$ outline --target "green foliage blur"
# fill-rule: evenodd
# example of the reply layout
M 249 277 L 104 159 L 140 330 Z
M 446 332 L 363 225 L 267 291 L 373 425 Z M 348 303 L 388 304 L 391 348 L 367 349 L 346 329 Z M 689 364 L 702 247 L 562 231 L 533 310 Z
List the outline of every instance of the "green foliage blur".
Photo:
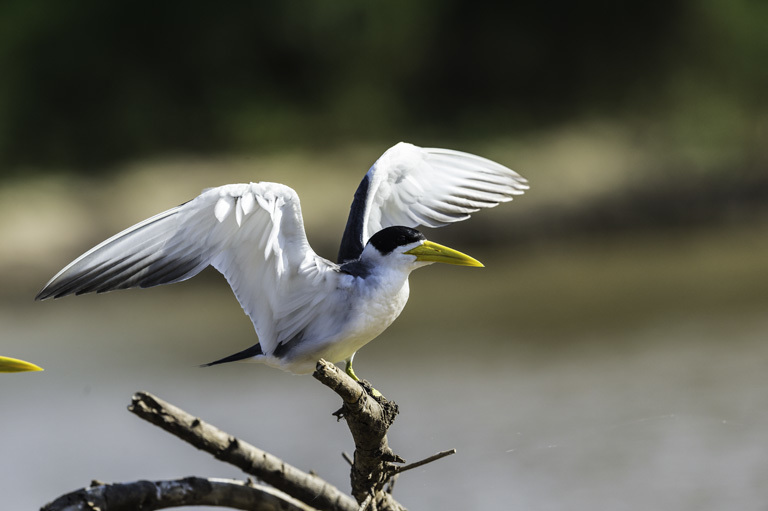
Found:
M 96 173 L 122 161 L 172 153 L 210 154 L 331 146 L 345 141 L 479 139 L 541 130 L 579 117 L 609 117 L 639 123 L 665 119 L 658 128 L 674 136 L 711 138 L 715 144 L 764 137 L 768 105 L 768 3 L 755 0 L 681 0 L 666 2 L 611 2 L 605 0 L 491 3 L 450 0 L 367 2 L 351 1 L 192 2 L 5 0 L 0 5 L 0 177 L 51 167 Z

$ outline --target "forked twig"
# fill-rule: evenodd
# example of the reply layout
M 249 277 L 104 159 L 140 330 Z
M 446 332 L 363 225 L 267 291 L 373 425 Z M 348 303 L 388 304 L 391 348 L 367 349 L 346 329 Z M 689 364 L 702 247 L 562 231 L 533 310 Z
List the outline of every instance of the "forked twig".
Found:
M 358 505 L 348 496 L 329 483 L 288 464 L 281 459 L 250 444 L 240 440 L 193 416 L 181 409 L 157 397 L 145 392 L 138 392 L 133 397 L 129 410 L 133 413 L 223 461 L 230 463 L 295 498 L 315 508 L 342 511 L 355 511 Z
M 399 474 L 408 470 L 422 466 L 432 462 L 443 458 L 456 453 L 456 449 L 449 449 L 451 450 L 442 451 L 419 461 L 406 465 L 402 466 L 398 466 L 393 469 L 395 474 Z
M 347 423 L 355 443 L 355 455 L 341 454 L 351 467 L 352 492 L 354 500 L 313 473 L 307 473 L 256 447 L 232 436 L 149 393 L 139 392 L 134 395 L 129 411 L 223 461 L 234 465 L 275 487 L 271 488 L 247 482 L 193 477 L 171 481 L 141 481 L 111 484 L 95 482 L 90 486 L 62 496 L 44 507 L 44 511 L 58 511 L 138 509 L 152 510 L 184 505 L 224 505 L 235 509 L 299 511 L 327 510 L 332 511 L 402 511 L 406 510 L 390 495 L 399 474 L 455 453 L 455 449 L 443 451 L 411 464 L 397 465 L 406 462 L 389 448 L 386 435 L 398 412 L 397 405 L 373 390 L 369 383 L 355 381 L 333 364 L 320 360 L 313 376 L 335 392 L 343 399 L 343 407 L 335 414 Z

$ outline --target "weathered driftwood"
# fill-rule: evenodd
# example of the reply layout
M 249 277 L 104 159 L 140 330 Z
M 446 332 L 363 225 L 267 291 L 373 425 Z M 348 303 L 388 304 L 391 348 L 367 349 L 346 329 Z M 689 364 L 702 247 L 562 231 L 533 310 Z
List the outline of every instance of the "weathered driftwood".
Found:
M 173 481 L 143 481 L 113 484 L 95 483 L 88 487 L 62 496 L 44 507 L 43 511 L 63 511 L 90 510 L 111 511 L 141 509 L 151 510 L 184 505 L 214 505 L 237 509 L 298 511 L 319 510 L 342 511 L 400 511 L 406 509 L 391 496 L 395 480 L 400 473 L 452 454 L 455 450 L 444 451 L 409 465 L 389 447 L 386 435 L 398 412 L 397 405 L 373 390 L 369 383 L 355 381 L 333 364 L 320 360 L 313 376 L 341 396 L 344 406 L 333 415 L 346 421 L 355 442 L 355 452 L 352 458 L 347 457 L 351 467 L 352 498 L 314 474 L 309 474 L 254 446 L 232 436 L 149 393 L 139 392 L 134 395 L 128 410 L 223 461 L 230 463 L 273 487 L 267 487 L 247 482 L 192 477 Z
M 138 392 L 133 397 L 129 410 L 133 413 L 200 449 L 210 453 L 219 460 L 235 465 L 245 472 L 317 509 L 326 510 L 352 511 L 357 509 L 355 503 L 345 494 L 319 477 L 305 472 L 288 464 L 279 458 L 235 437 L 230 435 L 171 404 L 145 392 Z
M 110 484 L 94 481 L 90 486 L 62 496 L 43 507 L 40 511 L 122 511 L 150 511 L 181 506 L 216 506 L 253 511 L 314 511 L 311 507 L 271 487 L 238 480 L 188 477 L 183 479 L 156 481 L 140 481 Z

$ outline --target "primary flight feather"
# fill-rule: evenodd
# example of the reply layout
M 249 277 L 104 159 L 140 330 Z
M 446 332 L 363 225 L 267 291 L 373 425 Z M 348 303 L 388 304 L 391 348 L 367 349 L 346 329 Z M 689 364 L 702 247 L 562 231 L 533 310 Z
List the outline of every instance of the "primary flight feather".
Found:
M 226 185 L 208 190 L 193 200 L 138 223 L 89 250 L 60 271 L 37 295 L 37 299 L 171 283 L 188 279 L 210 265 L 223 274 L 255 328 L 259 342 L 252 347 L 210 364 L 239 360 L 256 361 L 299 374 L 311 372 L 321 357 L 334 362 L 347 361 L 347 371 L 355 378 L 351 362 L 356 351 L 384 331 L 401 312 L 408 298 L 408 276 L 413 269 L 435 262 L 482 267 L 479 262 L 459 252 L 426 240 L 416 226 L 438 227 L 469 218 L 471 213 L 509 201 L 529 188 L 525 179 L 510 169 L 485 158 L 453 150 L 424 148 L 401 142 L 385 152 L 366 174 L 355 193 L 336 264 L 317 255 L 307 242 L 298 195 L 286 185 L 268 182 Z

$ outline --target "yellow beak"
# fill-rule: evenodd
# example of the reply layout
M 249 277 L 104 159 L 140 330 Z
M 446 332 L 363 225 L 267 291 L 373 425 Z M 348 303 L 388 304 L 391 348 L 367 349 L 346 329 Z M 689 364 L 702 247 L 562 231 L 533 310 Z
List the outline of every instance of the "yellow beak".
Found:
M 0 357 L 0 372 L 9 372 L 42 371 L 42 368 L 34 364 L 21 360 L 8 357 Z
M 422 244 L 404 253 L 416 256 L 417 261 L 434 262 L 465 266 L 484 267 L 484 265 L 477 260 L 465 254 L 445 246 L 429 241 L 424 241 Z

